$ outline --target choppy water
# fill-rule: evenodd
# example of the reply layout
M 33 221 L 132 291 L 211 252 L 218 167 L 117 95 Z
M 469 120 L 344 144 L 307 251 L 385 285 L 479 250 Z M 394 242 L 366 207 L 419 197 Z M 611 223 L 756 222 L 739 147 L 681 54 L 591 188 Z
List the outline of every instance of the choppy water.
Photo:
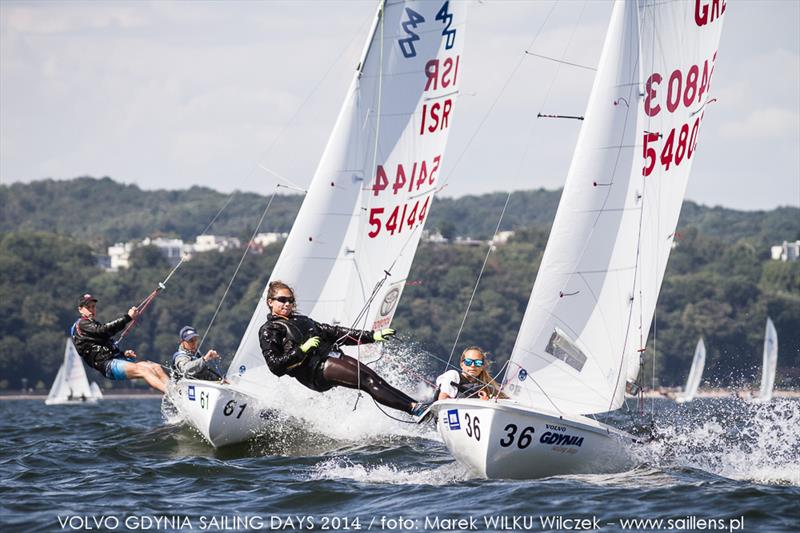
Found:
M 543 519 L 595 517 L 602 531 L 621 531 L 627 519 L 663 519 L 660 531 L 732 530 L 743 521 L 744 531 L 799 531 L 800 523 L 800 401 L 782 399 L 763 406 L 731 400 L 700 400 L 680 406 L 666 400 L 655 403 L 659 439 L 642 447 L 640 465 L 632 471 L 613 475 L 568 476 L 529 481 L 487 481 L 474 478 L 455 463 L 432 429 L 379 420 L 372 410 L 350 440 L 344 431 L 305 427 L 292 422 L 271 437 L 216 452 L 187 427 L 166 421 L 158 400 L 107 400 L 96 406 L 46 406 L 40 401 L 0 401 L 0 523 L 3 531 L 115 530 L 198 530 L 291 529 L 409 530 L 500 530 L 502 525 L 518 529 L 568 531 L 573 522 L 542 524 Z M 633 430 L 634 418 L 622 413 L 612 423 Z M 639 531 L 659 530 L 656 522 L 630 528 Z M 507 522 L 484 522 L 505 516 Z M 461 524 L 444 519 L 465 519 Z

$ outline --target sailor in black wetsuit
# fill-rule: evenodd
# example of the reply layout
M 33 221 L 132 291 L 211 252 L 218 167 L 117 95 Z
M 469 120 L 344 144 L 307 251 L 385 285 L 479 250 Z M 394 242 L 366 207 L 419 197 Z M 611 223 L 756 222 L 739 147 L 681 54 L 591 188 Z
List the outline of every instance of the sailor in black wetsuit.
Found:
M 110 322 L 103 324 L 96 319 L 96 298 L 89 294 L 84 294 L 79 301 L 78 310 L 81 316 L 72 327 L 72 338 L 77 351 L 88 365 L 97 370 L 106 377 L 113 380 L 120 380 L 142 378 L 154 389 L 164 392 L 169 381 L 168 377 L 158 364 L 149 361 L 133 362 L 137 354 L 132 350 L 120 351 L 113 339 L 114 335 L 121 332 L 129 322 L 137 316 L 139 310 L 135 307 L 130 308 L 128 313 Z
M 320 323 L 308 317 L 294 313 L 294 292 L 289 286 L 279 281 L 273 281 L 268 288 L 267 304 L 271 312 L 259 332 L 260 346 L 270 372 L 278 376 L 289 375 L 310 389 L 320 392 L 328 390 L 335 386 L 361 389 L 371 395 L 379 404 L 419 416 L 428 405 L 415 400 L 387 383 L 372 369 L 339 351 L 338 346 L 381 342 L 394 335 L 395 330 L 388 328 L 377 331 L 357 330 Z

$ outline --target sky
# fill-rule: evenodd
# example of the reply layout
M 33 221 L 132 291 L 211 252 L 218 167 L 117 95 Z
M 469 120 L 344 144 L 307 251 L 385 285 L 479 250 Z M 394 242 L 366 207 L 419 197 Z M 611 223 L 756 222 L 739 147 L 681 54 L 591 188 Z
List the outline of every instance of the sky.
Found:
M 105 175 L 147 189 L 182 189 L 198 184 L 226 192 L 236 189 L 271 194 L 279 176 L 304 187 L 309 183 L 330 133 L 375 12 L 375 1 L 192 1 L 0 1 L 0 183 Z M 595 72 L 526 55 L 525 50 L 592 67 L 597 64 L 611 10 L 611 0 L 470 1 L 461 92 L 442 172 L 448 184 L 441 194 L 451 196 L 563 186 L 581 122 L 535 119 L 537 112 L 583 115 Z M 686 198 L 706 205 L 748 210 L 800 205 L 800 0 L 728 1 L 711 94 L 718 100 L 706 113 Z

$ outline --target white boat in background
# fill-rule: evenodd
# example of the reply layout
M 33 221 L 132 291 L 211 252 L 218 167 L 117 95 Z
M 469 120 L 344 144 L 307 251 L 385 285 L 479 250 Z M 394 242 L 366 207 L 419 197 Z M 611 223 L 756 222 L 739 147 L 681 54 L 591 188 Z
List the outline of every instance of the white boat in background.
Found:
M 48 405 L 95 403 L 104 396 L 95 382 L 90 385 L 81 358 L 75 348 L 71 338 L 67 338 L 64 359 L 45 402 Z
M 335 126 L 304 201 L 270 279 L 284 281 L 296 289 L 298 310 L 318 321 L 363 329 L 378 329 L 391 325 L 440 177 L 445 147 L 459 93 L 467 3 L 440 1 L 379 2 L 378 11 Z M 292 414 L 308 391 L 291 377 L 277 378 L 269 372 L 260 349 L 257 332 L 267 317 L 265 287 L 228 371 L 226 384 L 186 379 L 178 382 L 175 402 L 183 416 L 215 447 L 243 441 L 267 429 L 275 409 Z M 358 347 L 348 347 L 350 355 L 359 356 Z
M 486 401 L 457 399 L 437 402 L 432 406 L 442 438 L 457 460 L 478 475 L 491 478 L 533 478 L 561 474 L 614 472 L 632 464 L 629 452 L 634 437 L 589 417 L 621 408 L 627 384 L 636 380 L 669 255 L 695 151 L 723 22 L 719 7 L 696 10 L 694 2 L 616 1 L 577 145 L 544 255 L 502 385 L 508 399 Z
M 777 332 L 771 319 L 768 316 L 766 324 L 764 345 L 763 352 L 763 359 L 761 383 L 759 396 L 753 400 L 760 403 L 765 403 L 772 400 L 776 373 L 778 353 L 778 339 Z
M 695 397 L 698 391 L 702 378 L 706 356 L 706 349 L 702 337 L 698 342 L 695 350 L 691 368 L 683 393 L 676 397 L 676 403 L 683 403 L 692 401 Z

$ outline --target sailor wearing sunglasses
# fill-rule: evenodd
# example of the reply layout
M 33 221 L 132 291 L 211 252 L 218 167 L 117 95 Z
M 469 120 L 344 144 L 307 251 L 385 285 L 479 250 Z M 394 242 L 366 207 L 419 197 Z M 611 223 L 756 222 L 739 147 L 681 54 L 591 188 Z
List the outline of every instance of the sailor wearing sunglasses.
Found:
M 460 359 L 461 372 L 454 369 L 446 372 L 438 377 L 436 381 L 438 389 L 437 400 L 453 398 L 464 398 L 477 397 L 484 400 L 497 396 L 499 388 L 487 369 L 489 363 L 483 350 L 475 345 L 464 350 Z
M 270 312 L 266 321 L 259 330 L 259 337 L 262 353 L 271 372 L 278 376 L 289 375 L 310 389 L 320 392 L 326 391 L 336 386 L 361 389 L 369 394 L 380 404 L 417 416 L 423 413 L 429 404 L 417 401 L 385 382 L 374 370 L 341 352 L 339 346 L 364 344 L 386 341 L 395 334 L 395 329 L 387 328 L 375 331 L 351 329 L 317 322 L 310 318 L 295 312 L 295 295 L 292 288 L 280 281 L 274 281 L 269 284 L 267 295 L 267 303 Z

